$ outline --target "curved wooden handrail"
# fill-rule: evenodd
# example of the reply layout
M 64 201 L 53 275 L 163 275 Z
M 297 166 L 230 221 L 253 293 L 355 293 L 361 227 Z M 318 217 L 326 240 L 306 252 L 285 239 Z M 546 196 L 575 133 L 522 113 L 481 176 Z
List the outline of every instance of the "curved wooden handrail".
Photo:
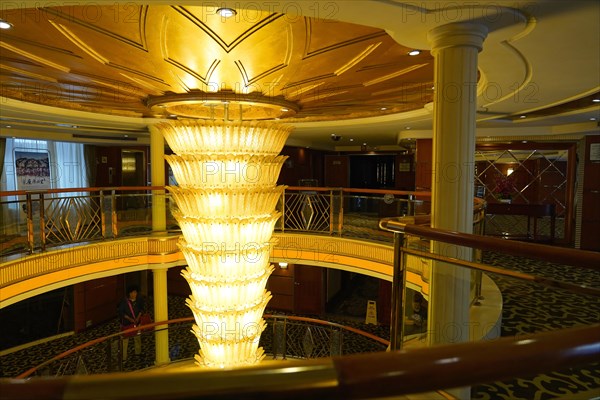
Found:
M 194 322 L 194 317 L 187 317 L 156 322 L 121 331 L 116 333 L 98 338 L 77 346 L 55 356 L 39 365 L 35 366 L 16 376 L 16 379 L 24 379 L 29 377 L 38 370 L 54 362 L 92 346 L 122 335 L 133 334 L 139 331 L 151 330 L 161 326 L 181 323 Z M 306 317 L 287 315 L 264 314 L 263 318 L 283 319 L 306 322 L 326 326 L 334 327 L 352 332 L 377 342 L 385 346 L 389 346 L 389 341 L 359 329 L 337 323 Z
M 586 285 L 581 285 L 573 283 L 516 271 L 499 267 L 473 262 L 467 261 L 419 250 L 408 248 L 404 248 L 402 253 L 424 258 L 449 263 L 454 265 L 468 268 L 474 270 L 493 273 L 501 276 L 505 276 L 527 281 L 534 282 L 537 284 L 553 288 L 558 288 L 570 291 L 573 293 L 590 295 L 600 297 L 600 289 Z
M 278 315 L 264 314 L 264 318 L 287 318 L 295 321 L 299 321 L 308 322 L 314 324 L 335 327 L 349 331 L 363 336 L 387 346 L 390 344 L 389 340 L 384 339 L 377 336 L 361 330 L 348 326 L 328 321 L 321 320 L 307 317 Z
M 401 232 L 461 246 L 470 247 L 491 251 L 497 251 L 517 256 L 537 259 L 549 262 L 583 267 L 600 271 L 600 253 L 590 251 L 517 241 L 511 241 L 489 237 L 418 225 L 411 225 L 389 219 L 381 222 L 381 227 L 389 230 Z
M 327 187 L 297 186 L 288 186 L 287 185 L 286 190 L 295 191 L 310 191 L 323 192 L 338 191 L 342 189 L 340 188 Z
M 520 376 L 528 376 L 570 366 L 594 362 L 600 357 L 600 323 L 592 326 L 572 328 L 523 336 L 471 343 L 465 343 L 399 351 L 361 354 L 334 358 L 272 363 L 227 371 L 202 369 L 174 371 L 168 374 L 128 374 L 124 373 L 39 379 L 32 379 L 26 382 L 21 379 L 1 379 L 2 397 L 7 400 L 35 397 L 39 399 L 71 398 L 76 394 L 79 399 L 103 398 L 116 399 L 151 398 L 172 399 L 232 399 L 279 398 L 294 399 L 317 398 L 340 399 L 365 399 L 428 392 L 447 388 L 468 386 Z M 135 391 L 125 389 L 135 387 Z
M 465 386 L 551 371 L 570 365 L 574 365 L 597 361 L 600 354 L 600 324 L 590 326 L 573 328 L 524 336 L 471 343 L 466 343 L 392 352 L 385 354 L 364 354 L 339 358 L 333 361 L 340 376 L 341 386 L 351 391 L 343 391 L 342 398 L 365 398 L 373 395 L 374 388 L 377 388 L 377 396 L 381 397 Z
M 17 196 L 40 193 L 49 194 L 57 193 L 82 192 L 119 191 L 139 191 L 166 190 L 167 186 L 112 186 L 108 187 L 65 188 L 27 191 L 25 190 L 9 191 L 0 191 L 0 197 Z M 430 197 L 432 193 L 428 192 L 409 191 L 378 189 L 345 188 L 337 187 L 316 187 L 294 186 L 287 186 L 286 190 L 301 191 L 315 191 L 319 192 L 340 191 L 346 193 L 384 194 L 407 195 Z
M 431 192 L 425 192 L 407 191 L 391 189 L 372 189 L 350 188 L 342 188 L 343 193 L 359 193 L 380 194 L 409 195 L 421 196 L 424 197 L 431 197 Z
M 74 347 L 51 358 L 36 366 L 29 369 L 15 377 L 15 379 L 24 379 L 29 377 L 38 370 L 54 362 L 92 346 L 106 341 L 107 340 L 126 334 L 133 334 L 140 330 L 147 330 L 152 329 L 158 326 L 180 323 L 189 322 L 193 321 L 193 317 L 185 317 L 187 318 L 172 319 L 172 320 L 156 322 L 125 330 L 109 335 L 94 339 L 83 344 Z
M 0 197 L 17 196 L 21 196 L 29 194 L 41 194 L 39 193 L 48 194 L 60 193 L 79 192 L 89 192 L 112 191 L 112 190 L 119 191 L 142 191 L 161 190 L 165 190 L 165 186 L 121 186 L 119 187 L 96 187 L 74 188 L 61 188 L 42 190 L 28 190 L 6 191 L 0 191 Z

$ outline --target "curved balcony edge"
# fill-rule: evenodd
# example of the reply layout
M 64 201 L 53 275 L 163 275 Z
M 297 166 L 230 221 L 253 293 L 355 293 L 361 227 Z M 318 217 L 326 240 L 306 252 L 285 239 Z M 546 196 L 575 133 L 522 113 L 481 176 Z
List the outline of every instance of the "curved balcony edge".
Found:
M 66 248 L 29 255 L 0 264 L 0 308 L 4 307 L 45 292 L 89 280 L 135 271 L 168 268 L 187 264 L 177 245 L 179 235 L 157 235 L 143 237 L 129 238 L 75 245 Z M 392 245 L 346 238 L 299 233 L 274 233 L 275 242 L 270 261 L 294 263 L 344 270 L 374 277 L 392 282 L 394 251 Z M 482 286 L 486 301 L 481 305 L 470 309 L 471 317 L 478 329 L 472 329 L 472 340 L 496 338 L 500 332 L 502 301 L 499 289 L 489 277 L 484 276 Z M 407 287 L 429 294 L 429 286 L 424 265 L 416 262 L 409 265 L 407 276 Z

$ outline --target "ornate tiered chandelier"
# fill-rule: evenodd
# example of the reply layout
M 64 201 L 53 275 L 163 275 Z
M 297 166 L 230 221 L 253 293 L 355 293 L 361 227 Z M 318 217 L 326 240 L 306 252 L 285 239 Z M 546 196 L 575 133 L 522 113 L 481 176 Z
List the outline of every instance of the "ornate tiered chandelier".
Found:
M 182 273 L 190 286 L 192 293 L 187 302 L 195 318 L 193 329 L 201 348 L 196 358 L 197 365 L 223 368 L 257 363 L 264 357 L 262 348 L 258 347 L 260 335 L 266 326 L 262 316 L 271 295 L 265 288 L 267 280 L 273 269 L 269 262 L 272 232 L 280 214 L 274 210 L 284 187 L 275 185 L 286 157 L 278 155 L 286 140 L 291 128 L 273 122 L 251 121 L 182 120 L 162 123 L 157 126 L 176 155 L 166 156 L 179 186 L 168 187 L 177 205 L 173 212 L 184 234 L 178 243 L 189 265 Z

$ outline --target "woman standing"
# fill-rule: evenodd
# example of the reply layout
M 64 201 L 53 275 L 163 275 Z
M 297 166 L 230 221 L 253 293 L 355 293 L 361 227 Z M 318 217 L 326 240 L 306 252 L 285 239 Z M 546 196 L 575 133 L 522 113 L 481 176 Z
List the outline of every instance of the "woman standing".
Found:
M 139 325 L 141 316 L 144 309 L 144 304 L 142 298 L 138 299 L 138 289 L 136 285 L 132 285 L 127 288 L 126 297 L 121 302 L 118 309 L 120 322 L 121 326 L 121 330 L 126 330 L 135 327 Z M 141 337 L 138 332 L 134 332 L 123 335 L 123 360 L 127 360 L 127 353 L 129 337 L 134 336 L 134 346 L 135 354 L 137 355 L 141 354 Z

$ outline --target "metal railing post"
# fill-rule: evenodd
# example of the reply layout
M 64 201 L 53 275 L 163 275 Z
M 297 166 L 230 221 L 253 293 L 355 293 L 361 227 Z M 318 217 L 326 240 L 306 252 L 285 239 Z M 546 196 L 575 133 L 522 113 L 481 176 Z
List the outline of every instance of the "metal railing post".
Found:
M 45 252 L 46 246 L 46 232 L 45 227 L 44 202 L 44 195 L 43 193 L 39 193 L 40 211 L 40 230 L 41 246 L 41 250 Z
M 283 330 L 283 355 L 282 359 L 284 360 L 286 359 L 287 351 L 287 318 L 284 318 L 283 323 L 284 321 Z
M 33 253 L 35 245 L 34 233 L 33 220 L 33 212 L 32 193 L 26 193 L 26 203 L 27 225 L 27 237 L 29 248 L 29 254 Z
M 416 211 L 415 202 L 415 195 L 413 194 L 409 194 L 408 196 L 408 200 L 407 215 L 410 216 L 414 216 Z
M 482 271 L 475 271 L 475 292 L 473 302 L 473 304 L 477 306 L 481 305 L 480 300 L 484 300 L 484 297 L 482 295 L 482 278 L 483 276 Z M 485 207 L 482 207 L 481 211 L 479 211 L 476 218 L 478 221 L 476 229 L 474 229 L 474 233 L 481 235 L 484 235 L 485 217 Z M 482 251 L 479 249 L 473 248 L 473 260 L 478 263 L 482 263 Z
M 116 196 L 116 190 L 113 189 L 111 192 L 111 219 L 112 235 L 115 239 L 118 235 L 118 224 L 117 217 Z
M 484 299 L 482 295 L 482 271 L 475 271 L 475 290 L 473 302 L 472 304 L 478 306 L 482 303 L 479 301 Z
M 334 231 L 334 200 L 333 189 L 330 189 L 330 223 L 329 221 L 330 229 L 330 235 L 332 235 Z
M 285 230 L 285 216 L 286 218 L 285 209 L 285 199 L 286 189 L 284 189 L 284 190 L 281 197 L 280 196 L 281 206 L 281 232 L 284 232 Z
M 404 313 L 406 278 L 406 269 L 404 261 L 404 255 L 402 249 L 404 245 L 404 233 L 398 232 L 394 232 L 394 262 L 392 288 L 392 308 L 390 332 L 390 348 L 392 351 L 401 349 L 404 335 Z
M 340 202 L 339 209 L 338 226 L 338 230 L 340 238 L 342 236 L 343 228 L 344 208 L 344 202 L 343 189 L 340 189 Z
M 103 239 L 106 239 L 106 216 L 104 210 L 104 191 L 100 189 L 99 194 L 99 206 L 101 221 L 101 235 Z M 91 198 L 91 194 L 90 192 L 90 196 Z

